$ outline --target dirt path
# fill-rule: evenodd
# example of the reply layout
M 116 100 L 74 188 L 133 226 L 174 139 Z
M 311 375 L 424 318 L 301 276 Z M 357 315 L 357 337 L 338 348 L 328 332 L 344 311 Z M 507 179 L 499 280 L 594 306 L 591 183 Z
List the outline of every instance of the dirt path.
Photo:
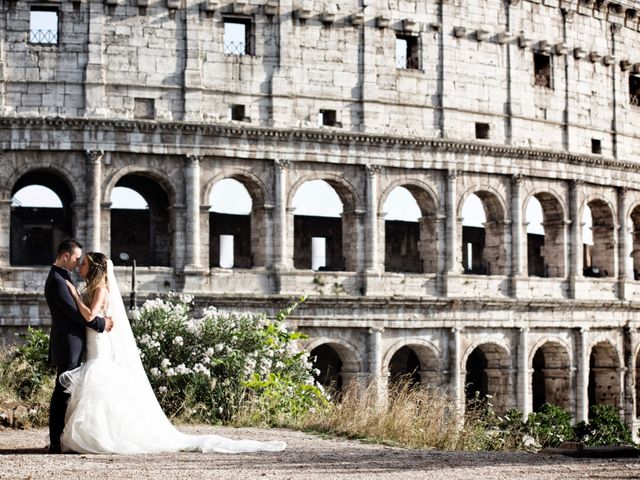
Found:
M 145 478 L 179 480 L 186 479 L 315 479 L 322 480 L 345 479 L 468 479 L 480 480 L 499 479 L 640 479 L 640 459 L 581 459 L 520 453 L 477 453 L 416 451 L 337 439 L 326 439 L 294 431 L 280 430 L 238 429 L 211 427 L 186 427 L 185 431 L 196 433 L 215 433 L 234 438 L 281 439 L 289 443 L 285 452 L 233 455 L 184 453 L 165 455 L 116 456 L 112 455 L 44 455 L 43 448 L 47 442 L 47 430 L 0 430 L 0 479 L 48 479 L 69 480 L 74 479 L 97 480 L 110 478 L 127 479 Z

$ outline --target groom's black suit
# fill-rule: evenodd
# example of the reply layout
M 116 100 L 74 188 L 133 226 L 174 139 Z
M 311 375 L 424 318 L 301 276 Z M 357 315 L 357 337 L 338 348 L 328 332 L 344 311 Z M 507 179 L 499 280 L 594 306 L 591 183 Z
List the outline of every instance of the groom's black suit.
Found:
M 56 385 L 51 399 L 49 423 L 51 451 L 59 448 L 61 435 L 63 430 L 68 397 L 59 381 L 59 376 L 64 372 L 78 367 L 81 362 L 86 340 L 86 327 L 91 328 L 99 332 L 103 332 L 105 327 L 105 320 L 101 317 L 96 317 L 90 322 L 85 321 L 80 313 L 74 300 L 69 291 L 66 281 L 71 281 L 70 272 L 63 268 L 53 265 L 50 271 L 45 284 L 45 295 L 52 319 L 49 350 L 49 363 L 57 368 Z

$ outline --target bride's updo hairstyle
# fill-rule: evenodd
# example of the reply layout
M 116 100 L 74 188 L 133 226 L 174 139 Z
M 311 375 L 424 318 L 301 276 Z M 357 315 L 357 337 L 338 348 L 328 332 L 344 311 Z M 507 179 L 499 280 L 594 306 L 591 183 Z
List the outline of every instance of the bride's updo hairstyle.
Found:
M 100 287 L 108 288 L 107 275 L 107 256 L 98 252 L 88 252 L 84 255 L 88 263 L 88 272 L 85 279 L 85 289 L 89 301 L 90 303 L 93 299 L 95 291 Z

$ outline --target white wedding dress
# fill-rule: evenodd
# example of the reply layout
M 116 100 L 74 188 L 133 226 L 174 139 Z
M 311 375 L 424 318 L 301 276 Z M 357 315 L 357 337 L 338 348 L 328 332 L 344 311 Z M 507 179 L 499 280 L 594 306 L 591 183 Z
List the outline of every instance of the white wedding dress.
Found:
M 103 314 L 113 317 L 114 325 L 110 333 L 99 333 L 87 328 L 86 362 L 80 367 L 62 375 L 60 381 L 71 395 L 67 408 L 64 431 L 61 440 L 62 450 L 82 453 L 109 453 L 126 454 L 189 451 L 230 453 L 283 450 L 287 444 L 279 441 L 265 442 L 250 440 L 234 440 L 215 435 L 188 435 L 177 430 L 169 421 L 159 405 L 144 370 L 114 275 L 112 263 L 109 262 L 108 276 L 109 284 L 108 306 Z

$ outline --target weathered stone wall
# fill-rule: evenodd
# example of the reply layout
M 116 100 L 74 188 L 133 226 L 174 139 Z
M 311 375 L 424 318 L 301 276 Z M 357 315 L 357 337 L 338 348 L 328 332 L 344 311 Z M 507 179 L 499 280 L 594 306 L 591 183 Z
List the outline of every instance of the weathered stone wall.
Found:
M 194 292 L 200 304 L 272 313 L 296 295 L 310 296 L 290 321 L 310 335 L 307 347 L 336 353 L 319 364 L 342 365 L 332 378 L 378 385 L 383 395 L 389 375 L 418 358 L 420 382 L 446 390 L 463 405 L 467 380 L 495 397 L 498 409 L 515 406 L 528 413 L 546 398 L 562 404 L 583 420 L 592 402 L 611 402 L 637 427 L 636 389 L 639 363 L 640 287 L 633 270 L 639 270 L 640 169 L 634 155 L 639 149 L 640 108 L 629 97 L 629 75 L 639 73 L 637 2 L 530 0 L 344 2 L 255 0 L 247 2 L 167 1 L 101 0 L 50 1 L 45 5 L 59 9 L 59 41 L 53 45 L 28 42 L 31 1 L 2 2 L 0 18 L 0 335 L 7 342 L 19 328 L 50 323 L 42 293 L 47 267 L 13 265 L 11 222 L 27 223 L 11 207 L 11 197 L 23 186 L 39 182 L 56 190 L 71 215 L 72 233 L 90 248 L 112 254 L 122 221 L 112 222 L 111 193 L 116 186 L 132 186 L 162 200 L 163 214 L 153 217 L 166 233 L 161 241 L 165 263 L 138 268 L 139 299 L 172 291 Z M 295 232 L 293 198 L 305 181 L 323 179 L 334 188 L 344 206 L 337 240 L 345 263 L 342 271 L 329 272 L 295 268 L 294 256 L 308 257 Z M 216 268 L 209 200 L 213 185 L 227 177 L 242 182 L 252 199 L 249 230 L 252 268 Z M 421 212 L 417 244 L 423 273 L 387 272 L 384 203 L 394 188 L 403 186 L 414 196 Z M 462 206 L 472 193 L 481 199 L 486 213 L 484 254 L 491 262 L 491 275 L 463 275 Z M 542 203 L 545 234 L 542 250 L 549 277 L 528 276 L 526 210 L 532 196 Z M 224 54 L 224 19 L 240 19 L 250 26 L 248 55 Z M 582 214 L 588 206 L 594 218 L 593 263 L 608 271 L 605 278 L 584 277 Z M 408 68 L 396 68 L 396 35 L 414 40 L 417 61 Z M 536 85 L 534 54 L 549 59 L 549 85 Z M 129 295 L 130 265 L 116 267 L 123 294 Z M 319 110 L 336 110 L 336 124 L 318 126 Z M 245 106 L 243 118 L 228 120 L 233 105 Z

